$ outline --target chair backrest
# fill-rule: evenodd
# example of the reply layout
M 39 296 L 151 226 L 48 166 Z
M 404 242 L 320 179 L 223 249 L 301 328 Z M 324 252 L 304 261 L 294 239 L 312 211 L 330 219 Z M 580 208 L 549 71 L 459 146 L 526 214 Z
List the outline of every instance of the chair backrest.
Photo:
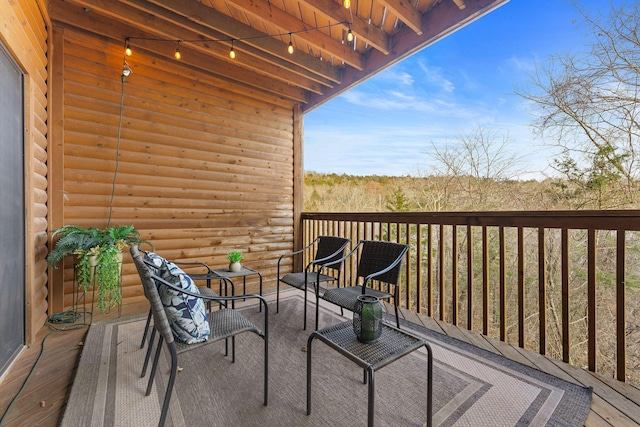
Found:
M 130 246 L 130 252 L 143 286 L 144 293 L 150 303 L 151 309 L 154 319 L 155 326 L 164 339 L 168 344 L 175 341 L 161 300 L 158 291 L 152 272 L 145 262 L 141 254 L 137 245 Z
M 360 242 L 361 248 L 358 265 L 357 276 L 364 278 L 372 274 L 391 267 L 389 270 L 374 278 L 374 280 L 395 285 L 397 285 L 403 258 L 408 249 L 408 245 L 384 241 L 364 240 Z
M 332 236 L 319 236 L 319 239 L 315 256 L 315 260 L 321 260 L 330 256 L 319 265 L 323 265 L 330 262 L 338 260 L 344 256 L 345 249 L 350 241 L 350 239 Z M 338 263 L 325 268 L 330 268 L 339 271 L 340 273 L 343 263 Z M 330 255 L 334 254 L 334 256 Z

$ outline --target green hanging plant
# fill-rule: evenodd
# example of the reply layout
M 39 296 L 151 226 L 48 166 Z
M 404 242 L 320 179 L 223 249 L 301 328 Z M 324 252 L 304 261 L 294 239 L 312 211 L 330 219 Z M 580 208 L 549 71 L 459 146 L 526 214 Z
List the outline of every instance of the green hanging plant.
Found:
M 95 272 L 96 276 L 96 281 L 99 285 L 98 290 L 97 304 L 99 309 L 104 312 L 109 308 L 117 306 L 121 301 L 121 291 L 120 293 L 121 281 L 122 251 L 114 245 L 107 245 L 100 248 L 97 258 L 97 264 Z
M 133 225 L 125 226 L 110 226 L 105 229 L 93 228 L 87 228 L 76 225 L 66 225 L 52 232 L 52 238 L 59 237 L 47 257 L 47 261 L 55 268 L 60 260 L 69 255 L 76 255 L 76 279 L 79 287 L 84 291 L 95 285 L 97 292 L 96 305 L 103 312 L 118 305 L 121 301 L 121 278 L 122 250 L 132 244 L 139 244 L 146 243 L 153 247 L 150 243 L 140 238 L 139 233 Z

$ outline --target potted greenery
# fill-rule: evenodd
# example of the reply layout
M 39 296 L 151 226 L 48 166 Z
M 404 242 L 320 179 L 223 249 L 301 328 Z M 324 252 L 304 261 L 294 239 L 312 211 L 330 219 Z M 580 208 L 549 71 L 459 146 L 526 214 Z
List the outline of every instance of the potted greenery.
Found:
M 119 304 L 121 300 L 120 288 L 121 284 L 122 250 L 132 244 L 149 243 L 141 239 L 138 232 L 133 225 L 125 226 L 110 226 L 105 229 L 93 228 L 87 228 L 76 225 L 66 225 L 52 232 L 52 238 L 59 236 L 54 247 L 47 256 L 47 261 L 55 268 L 60 260 L 66 256 L 72 254 L 76 256 L 77 283 L 85 292 L 88 287 L 96 286 L 97 294 L 96 303 L 102 312 Z
M 240 262 L 243 258 L 242 252 L 237 250 L 236 250 L 227 254 L 226 256 L 230 263 L 229 266 L 229 270 L 233 272 L 238 272 L 240 271 L 242 267 Z

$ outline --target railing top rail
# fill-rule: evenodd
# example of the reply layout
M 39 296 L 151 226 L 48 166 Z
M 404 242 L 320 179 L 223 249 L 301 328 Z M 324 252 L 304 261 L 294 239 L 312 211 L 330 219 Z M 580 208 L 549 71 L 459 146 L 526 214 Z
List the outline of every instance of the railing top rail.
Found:
M 333 212 L 304 212 L 300 219 L 304 220 L 363 221 L 368 222 L 384 222 L 410 224 L 434 224 L 480 226 L 527 227 L 536 227 L 566 229 L 623 230 L 640 231 L 640 210 L 613 210 L 555 211 L 503 211 L 481 212 L 365 212 L 357 213 L 349 212 L 345 213 Z

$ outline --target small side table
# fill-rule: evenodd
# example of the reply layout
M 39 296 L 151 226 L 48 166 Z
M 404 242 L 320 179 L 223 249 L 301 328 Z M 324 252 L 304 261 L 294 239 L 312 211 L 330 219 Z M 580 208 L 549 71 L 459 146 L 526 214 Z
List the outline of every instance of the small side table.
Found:
M 243 266 L 239 272 L 233 272 L 226 268 L 214 269 L 213 272 L 214 273 L 222 278 L 231 282 L 232 284 L 232 289 L 234 289 L 233 283 L 232 279 L 242 277 L 243 281 L 243 294 L 247 295 L 246 294 L 246 276 L 257 275 L 259 276 L 259 293 L 261 297 L 263 293 L 263 281 L 262 276 L 260 272 L 254 269 L 247 267 Z M 260 312 L 263 305 L 259 304 Z
M 432 427 L 432 411 L 433 357 L 430 345 L 423 339 L 407 333 L 397 328 L 384 324 L 382 334 L 378 340 L 370 344 L 363 344 L 358 341 L 353 330 L 352 321 L 347 321 L 342 323 L 334 325 L 315 331 L 309 336 L 307 344 L 307 415 L 311 415 L 311 375 L 312 353 L 312 341 L 317 338 L 349 359 L 365 369 L 365 382 L 368 382 L 368 427 L 374 427 L 375 388 L 374 373 L 379 369 L 424 346 L 427 350 L 427 372 L 428 376 L 427 407 L 427 426 Z

